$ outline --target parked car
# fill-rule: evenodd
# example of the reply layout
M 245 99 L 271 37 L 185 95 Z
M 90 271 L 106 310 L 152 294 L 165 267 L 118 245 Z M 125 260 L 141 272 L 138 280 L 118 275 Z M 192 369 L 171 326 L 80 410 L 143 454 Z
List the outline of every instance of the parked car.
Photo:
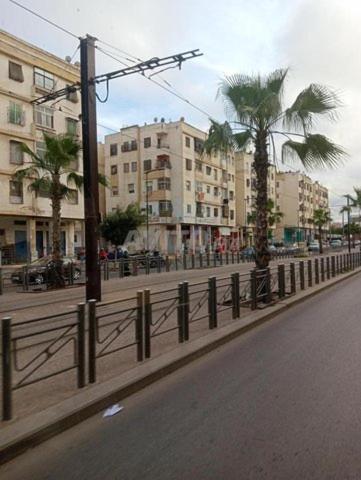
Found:
M 334 240 L 330 240 L 330 247 L 333 248 L 341 248 L 342 246 L 342 241 L 338 239 L 332 239 Z
M 254 247 L 247 247 L 241 251 L 241 254 L 243 258 L 254 258 L 255 256 L 255 251 Z
M 12 283 L 17 284 L 23 284 L 25 281 L 29 284 L 37 284 L 39 285 L 47 283 L 50 270 L 53 265 L 53 261 L 51 257 L 42 257 L 27 265 L 27 269 L 22 268 L 15 271 L 11 276 Z M 71 263 L 73 266 L 73 280 L 78 280 L 81 275 L 81 266 L 79 261 L 75 257 L 67 256 L 62 257 L 64 272 L 64 279 L 69 280 L 71 269 Z M 27 270 L 27 279 L 24 278 L 24 271 Z
M 310 243 L 308 247 L 308 251 L 313 252 L 319 252 L 319 242 L 317 241 L 314 241 L 310 242 Z

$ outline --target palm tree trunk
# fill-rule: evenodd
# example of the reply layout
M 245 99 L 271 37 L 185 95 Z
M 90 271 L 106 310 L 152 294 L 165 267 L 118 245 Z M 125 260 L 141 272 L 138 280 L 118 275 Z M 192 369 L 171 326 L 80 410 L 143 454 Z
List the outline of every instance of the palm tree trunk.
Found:
M 53 179 L 54 184 L 54 188 L 52 196 L 52 211 L 53 227 L 52 250 L 52 258 L 54 263 L 55 271 L 52 277 L 52 283 L 54 287 L 64 287 L 65 283 L 63 273 L 63 268 L 61 256 L 61 247 L 60 243 L 61 225 L 61 205 L 60 184 L 60 179 L 58 176 L 54 176 Z
M 320 254 L 323 254 L 322 236 L 322 229 L 321 225 L 319 225 L 318 230 L 319 230 L 318 235 L 319 233 L 319 250 Z
M 256 136 L 255 144 L 254 165 L 256 176 L 257 197 L 256 200 L 256 236 L 255 240 L 256 262 L 256 267 L 259 269 L 264 269 L 268 267 L 270 258 L 267 235 L 268 231 L 267 204 L 268 195 L 267 194 L 268 168 L 267 135 L 267 131 L 259 131 Z

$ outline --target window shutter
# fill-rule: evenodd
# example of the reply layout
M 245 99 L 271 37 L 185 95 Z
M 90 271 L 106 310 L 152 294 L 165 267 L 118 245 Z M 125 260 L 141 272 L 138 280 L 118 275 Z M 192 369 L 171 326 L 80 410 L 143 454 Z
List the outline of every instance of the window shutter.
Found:
M 19 82 L 24 82 L 24 78 L 22 69 L 22 65 L 17 64 L 11 61 L 9 61 L 9 78 Z

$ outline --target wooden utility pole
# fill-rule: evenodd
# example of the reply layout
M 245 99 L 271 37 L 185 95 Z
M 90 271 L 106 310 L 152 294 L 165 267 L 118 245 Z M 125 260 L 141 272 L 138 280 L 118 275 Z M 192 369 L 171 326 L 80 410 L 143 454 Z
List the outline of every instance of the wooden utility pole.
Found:
M 85 230 L 86 272 L 86 300 L 94 299 L 101 302 L 101 287 L 100 268 L 98 255 L 99 233 L 99 200 L 97 144 L 96 103 L 96 88 L 95 83 L 91 81 L 95 76 L 95 38 L 88 35 L 80 40 L 81 80 L 82 127 L 83 164 L 84 188 Z

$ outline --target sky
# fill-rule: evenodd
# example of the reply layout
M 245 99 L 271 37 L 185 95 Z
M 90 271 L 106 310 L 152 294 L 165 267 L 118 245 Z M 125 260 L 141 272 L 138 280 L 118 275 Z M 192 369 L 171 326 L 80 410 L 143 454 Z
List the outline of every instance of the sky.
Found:
M 64 0 L 60 2 L 39 0 L 18 0 L 25 6 L 34 10 L 78 36 L 90 34 L 99 39 L 96 61 L 98 74 L 122 68 L 121 64 L 103 53 L 109 53 L 129 65 L 134 58 L 145 59 L 165 56 L 197 48 L 203 53 L 202 57 L 186 62 L 180 70 L 174 69 L 154 78 L 165 87 L 173 89 L 206 113 L 200 111 L 139 75 L 111 81 L 109 100 L 104 104 L 98 104 L 98 122 L 115 130 L 127 125 L 151 123 L 155 117 L 176 120 L 184 116 L 187 122 L 205 130 L 209 127 L 209 116 L 221 121 L 226 119 L 222 101 L 216 98 L 218 86 L 224 76 L 232 73 L 265 74 L 281 67 L 290 69 L 285 88 L 285 102 L 290 104 L 300 90 L 312 83 L 323 83 L 337 92 L 342 102 L 337 120 L 331 124 L 321 120 L 317 125 L 318 132 L 325 134 L 347 151 L 345 162 L 335 170 L 307 172 L 329 188 L 333 219 L 338 219 L 339 205 L 346 203 L 343 194 L 352 193 L 353 186 L 361 186 L 361 165 L 359 159 L 361 148 L 360 121 L 361 101 L 361 28 L 361 2 L 356 0 L 225 0 L 218 2 L 207 0 L 109 0 L 102 2 L 91 0 Z M 19 8 L 7 0 L 0 0 L 1 13 L 0 24 L 1 28 L 61 57 L 73 56 L 73 61 L 79 60 L 78 39 L 59 30 Z M 281 169 L 302 169 L 301 165 L 289 160 L 282 166 L 279 151 L 278 162 Z M 112 131 L 99 127 L 100 137 Z M 99 93 L 102 97 L 105 93 L 103 87 L 99 87 Z

